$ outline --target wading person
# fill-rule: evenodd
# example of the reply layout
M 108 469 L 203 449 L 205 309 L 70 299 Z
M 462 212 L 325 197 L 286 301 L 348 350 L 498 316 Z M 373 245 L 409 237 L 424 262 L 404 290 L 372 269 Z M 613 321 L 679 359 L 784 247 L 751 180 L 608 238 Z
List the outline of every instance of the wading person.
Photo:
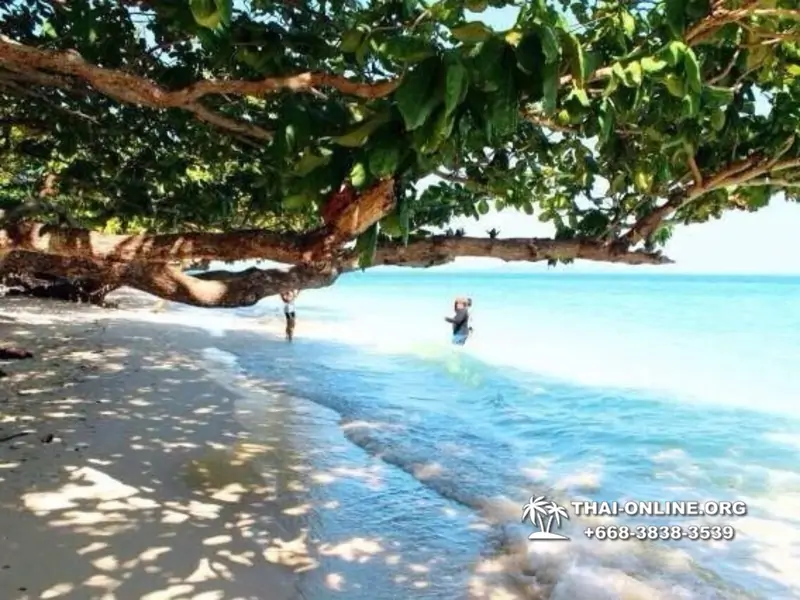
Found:
M 452 343 L 456 345 L 464 345 L 470 333 L 468 305 L 471 305 L 471 300 L 469 301 L 463 298 L 456 298 L 454 305 L 454 317 L 444 317 L 447 322 L 452 324 Z
M 291 290 L 280 293 L 281 299 L 284 304 L 284 312 L 286 323 L 286 339 L 290 341 L 292 340 L 296 322 L 295 301 L 299 293 L 297 290 Z

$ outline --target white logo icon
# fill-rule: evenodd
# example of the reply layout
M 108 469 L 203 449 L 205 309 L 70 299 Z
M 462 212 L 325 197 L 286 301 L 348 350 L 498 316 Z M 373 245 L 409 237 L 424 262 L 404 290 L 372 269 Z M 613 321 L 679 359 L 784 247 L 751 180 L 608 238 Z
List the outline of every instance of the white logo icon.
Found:
M 533 497 L 523 506 L 522 515 L 522 521 L 529 519 L 532 525 L 539 530 L 527 536 L 529 540 L 569 540 L 569 538 L 563 535 L 551 531 L 552 527 L 560 528 L 562 523 L 562 518 L 569 520 L 569 516 L 565 508 L 548 499 L 544 496 Z

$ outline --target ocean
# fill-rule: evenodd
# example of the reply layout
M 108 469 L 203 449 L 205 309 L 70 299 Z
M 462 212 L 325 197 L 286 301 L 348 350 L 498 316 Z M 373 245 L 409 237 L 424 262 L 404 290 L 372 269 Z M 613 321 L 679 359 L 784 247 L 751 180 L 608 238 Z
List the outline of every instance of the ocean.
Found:
M 800 277 L 619 274 L 577 274 L 558 270 L 532 273 L 378 269 L 344 276 L 331 289 L 303 291 L 297 300 L 298 324 L 294 343 L 267 343 L 223 355 L 224 343 L 206 353 L 250 378 L 281 384 L 283 392 L 253 410 L 250 424 L 256 436 L 276 436 L 275 411 L 283 411 L 281 439 L 310 455 L 317 473 L 328 472 L 331 481 L 318 495 L 311 527 L 320 540 L 359 538 L 365 560 L 374 559 L 366 574 L 352 570 L 347 598 L 507 598 L 490 590 L 497 585 L 518 597 L 556 600 L 800 598 L 800 368 Z M 569 504 L 573 501 L 745 501 L 747 517 L 579 517 Z M 601 526 L 732 526 L 734 540 L 611 541 L 586 538 L 585 528 Z M 543 496 L 569 509 L 559 531 L 570 541 L 527 541 L 535 526 L 522 520 L 522 506 L 534 496 Z M 456 295 L 472 297 L 474 334 L 463 348 L 450 346 L 448 317 Z M 220 320 L 280 317 L 280 301 L 270 298 L 251 308 L 215 312 Z M 342 597 L 317 574 L 308 574 L 307 599 Z

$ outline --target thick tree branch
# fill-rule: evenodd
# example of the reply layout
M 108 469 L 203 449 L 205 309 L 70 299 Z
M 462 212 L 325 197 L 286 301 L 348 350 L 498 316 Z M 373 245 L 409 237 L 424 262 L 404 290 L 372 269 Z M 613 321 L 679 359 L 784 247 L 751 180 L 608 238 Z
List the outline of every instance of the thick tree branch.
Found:
M 76 228 L 63 228 L 35 222 L 14 222 L 13 215 L 0 231 L 0 255 L 15 250 L 21 250 L 94 260 L 133 261 L 170 263 L 185 260 L 236 260 L 261 259 L 290 264 L 307 263 L 329 255 L 343 244 L 355 238 L 391 211 L 394 206 L 394 179 L 385 179 L 364 191 L 340 211 L 332 222 L 316 231 L 305 234 L 286 234 L 260 230 L 166 234 L 113 235 Z
M 0 34 L 0 65 L 28 82 L 58 88 L 70 87 L 70 83 L 62 77 L 69 76 L 82 80 L 98 91 L 121 102 L 157 109 L 177 108 L 189 111 L 199 119 L 229 131 L 262 140 L 270 139 L 271 133 L 254 124 L 243 120 L 235 120 L 210 110 L 199 101 L 209 95 L 261 96 L 283 91 L 296 92 L 309 92 L 318 87 L 329 87 L 348 95 L 369 99 L 387 96 L 399 85 L 399 79 L 373 83 L 358 83 L 337 75 L 307 72 L 285 77 L 268 78 L 258 81 L 204 80 L 174 91 L 166 90 L 148 79 L 119 70 L 107 69 L 88 63 L 75 51 L 56 51 L 30 47 Z
M 302 236 L 258 230 L 237 231 L 222 233 L 206 232 L 175 234 L 110 235 L 83 229 L 62 228 L 34 222 L 10 223 L 0 230 L 0 253 L 15 250 L 22 250 L 71 257 L 80 257 L 98 260 L 165 262 L 202 259 L 216 260 L 261 258 L 278 262 L 293 263 L 301 261 L 304 249 Z
M 192 275 L 182 272 L 180 268 L 163 262 L 153 263 L 136 260 L 124 261 L 112 259 L 101 260 L 26 252 L 13 252 L 0 265 L 19 273 L 30 272 L 47 273 L 67 278 L 99 281 L 109 289 L 126 286 L 141 290 L 171 301 L 202 307 L 227 307 L 248 306 L 287 289 L 304 289 L 325 287 L 334 284 L 339 274 L 359 269 L 357 253 L 351 250 L 342 252 L 330 261 L 303 264 L 286 270 L 253 268 L 240 272 L 215 271 Z M 608 246 L 594 241 L 537 239 L 498 239 L 438 236 L 412 242 L 405 246 L 399 243 L 385 244 L 378 248 L 373 264 L 412 267 L 429 267 L 448 263 L 459 257 L 490 257 L 508 261 L 536 262 L 553 259 L 578 259 L 629 264 L 665 264 L 672 261 L 660 254 Z
M 672 263 L 670 259 L 656 252 L 632 251 L 609 246 L 593 240 L 557 240 L 546 238 L 512 238 L 500 239 L 447 236 L 436 236 L 411 242 L 406 246 L 400 243 L 383 244 L 377 249 L 373 264 L 413 267 L 430 267 L 448 263 L 460 257 L 496 258 L 505 261 L 538 262 L 553 259 L 575 259 L 636 265 L 649 264 L 656 265 Z M 356 268 L 358 258 L 353 251 L 341 257 L 340 269 L 345 270 Z

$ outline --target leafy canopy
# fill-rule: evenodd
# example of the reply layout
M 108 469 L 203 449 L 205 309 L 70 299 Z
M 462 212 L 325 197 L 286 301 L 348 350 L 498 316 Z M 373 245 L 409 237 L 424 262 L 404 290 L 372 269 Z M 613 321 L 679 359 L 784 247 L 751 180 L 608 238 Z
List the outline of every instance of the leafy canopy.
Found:
M 395 211 L 380 221 L 380 238 L 422 237 L 459 215 L 477 217 L 494 209 L 519 209 L 554 225 L 557 239 L 585 238 L 653 248 L 667 240 L 673 222 L 701 222 L 732 209 L 758 210 L 779 190 L 797 201 L 800 169 L 800 11 L 796 0 L 697 0 L 570 2 L 482 0 L 281 0 L 126 0 L 17 0 L 0 9 L 0 208 L 12 208 L 30 197 L 46 198 L 38 217 L 66 216 L 85 226 L 113 231 L 212 230 L 250 226 L 300 231 L 316 226 L 327 199 L 345 183 L 362 190 L 383 177 L 394 176 L 401 194 Z M 507 31 L 494 31 L 482 15 L 509 5 L 517 8 L 517 22 Z M 442 178 L 419 194 L 413 185 L 431 174 Z M 197 82 L 222 81 L 227 85 L 198 92 Z M 360 245 L 373 246 L 379 230 L 374 227 Z

